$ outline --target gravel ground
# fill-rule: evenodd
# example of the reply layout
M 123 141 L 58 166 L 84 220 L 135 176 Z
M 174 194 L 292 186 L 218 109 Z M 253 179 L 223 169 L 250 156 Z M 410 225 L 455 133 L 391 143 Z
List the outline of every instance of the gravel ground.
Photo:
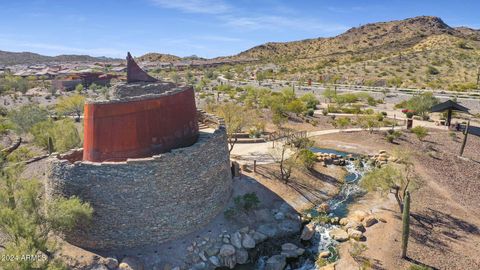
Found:
M 407 269 L 413 263 L 421 263 L 436 269 L 452 269 L 473 270 L 480 269 L 480 195 L 480 137 L 469 136 L 464 156 L 469 159 L 462 159 L 456 156 L 461 144 L 462 135 L 458 132 L 456 141 L 451 137 L 448 131 L 431 130 L 429 134 L 422 143 L 410 133 L 405 133 L 402 139 L 396 145 L 386 142 L 381 134 L 370 134 L 366 132 L 356 133 L 342 133 L 316 137 L 317 144 L 323 147 L 331 147 L 363 153 L 374 153 L 381 149 L 392 151 L 397 148 L 414 152 L 416 161 L 415 169 L 422 180 L 420 188 L 412 193 L 411 230 L 408 254 L 409 261 L 400 259 L 401 227 L 401 219 L 398 208 L 393 200 L 388 203 L 375 199 L 360 201 L 355 207 L 364 206 L 382 210 L 381 214 L 386 216 L 388 221 L 387 226 L 379 226 L 370 231 L 366 242 L 368 249 L 365 255 L 371 258 L 375 265 L 375 269 Z

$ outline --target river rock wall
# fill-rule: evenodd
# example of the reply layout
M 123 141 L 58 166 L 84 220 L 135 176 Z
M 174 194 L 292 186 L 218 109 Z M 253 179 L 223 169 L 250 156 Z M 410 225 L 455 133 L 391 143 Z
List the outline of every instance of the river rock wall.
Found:
M 93 223 L 89 226 L 65 235 L 67 241 L 78 246 L 98 250 L 110 250 L 155 244 L 179 237 L 200 228 L 221 212 L 231 195 L 232 181 L 225 128 L 221 123 L 213 133 L 201 132 L 198 141 L 190 147 L 175 149 L 170 152 L 146 158 L 129 159 L 123 162 L 93 162 L 77 160 L 82 149 L 78 149 L 67 154 L 49 158 L 49 168 L 46 175 L 46 196 L 49 200 L 54 196 L 77 196 L 90 203 L 94 210 Z

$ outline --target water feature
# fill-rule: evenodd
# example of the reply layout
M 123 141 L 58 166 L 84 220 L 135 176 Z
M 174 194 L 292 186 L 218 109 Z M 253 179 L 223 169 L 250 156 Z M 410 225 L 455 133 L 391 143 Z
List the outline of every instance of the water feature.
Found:
M 317 148 L 313 147 L 311 151 L 339 155 L 346 159 L 346 164 L 344 167 L 347 173 L 344 179 L 344 183 L 341 188 L 338 194 L 332 198 L 328 202 L 330 209 L 330 217 L 346 217 L 348 205 L 354 201 L 357 197 L 363 194 L 362 189 L 358 186 L 359 181 L 365 172 L 369 170 L 369 166 L 358 157 L 349 153 L 329 149 Z M 329 250 L 333 253 L 336 252 L 334 248 L 337 242 L 330 238 L 329 231 L 339 226 L 327 224 L 316 226 L 316 233 L 311 241 L 311 245 L 305 247 L 307 251 L 306 254 L 317 254 L 322 251 Z M 253 263 L 245 265 L 238 265 L 233 269 L 238 270 L 264 270 L 268 256 L 261 256 Z M 289 266 L 285 269 L 306 270 L 316 270 L 314 261 L 306 256 L 304 256 L 297 261 L 295 269 Z M 314 210 L 312 210 L 312 215 L 319 214 Z M 350 160 L 347 156 L 351 156 L 355 160 Z

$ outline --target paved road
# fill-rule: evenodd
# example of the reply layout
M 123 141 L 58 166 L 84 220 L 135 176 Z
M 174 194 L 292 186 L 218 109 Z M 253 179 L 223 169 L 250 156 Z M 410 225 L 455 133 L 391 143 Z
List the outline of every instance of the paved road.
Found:
M 349 85 L 344 85 L 336 84 L 336 92 L 341 93 L 349 92 L 358 93 L 363 92 L 368 93 L 378 99 L 385 98 L 388 103 L 395 104 L 408 99 L 415 94 L 421 93 L 426 91 L 430 91 L 434 92 L 434 96 L 443 101 L 455 98 L 464 105 L 471 109 L 472 112 L 480 112 L 480 90 L 475 90 L 468 92 L 458 92 L 443 90 L 428 90 L 420 89 L 398 88 L 376 87 Z M 295 85 L 295 91 L 299 96 L 308 93 L 314 93 L 318 98 L 323 99 L 322 93 L 328 87 L 321 84 L 313 83 L 312 86 L 297 86 L 299 85 L 298 81 L 288 81 L 278 80 L 259 83 L 260 82 L 254 80 L 242 81 L 228 80 L 223 77 L 221 74 L 218 78 L 223 82 L 235 86 L 244 86 L 248 85 L 258 87 L 265 87 L 277 92 L 290 85 Z M 389 91 L 384 93 L 385 89 Z

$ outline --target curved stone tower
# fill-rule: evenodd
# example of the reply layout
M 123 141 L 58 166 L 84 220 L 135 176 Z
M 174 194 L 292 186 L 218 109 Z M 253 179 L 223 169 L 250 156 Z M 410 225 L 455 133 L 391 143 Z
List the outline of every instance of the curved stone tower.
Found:
M 49 165 L 45 186 L 47 199 L 57 196 L 76 196 L 91 204 L 94 209 L 93 225 L 65 234 L 65 239 L 71 243 L 86 248 L 98 250 L 110 250 L 156 244 L 178 237 L 196 230 L 210 221 L 223 210 L 231 194 L 232 182 L 226 133 L 223 120 L 196 110 L 192 87 L 178 88 L 168 82 L 138 82 L 121 84 L 112 89 L 113 100 L 105 101 L 90 101 L 85 106 L 84 149 L 76 149 L 62 155 L 54 155 L 48 159 Z M 199 130 L 198 121 L 211 127 Z

